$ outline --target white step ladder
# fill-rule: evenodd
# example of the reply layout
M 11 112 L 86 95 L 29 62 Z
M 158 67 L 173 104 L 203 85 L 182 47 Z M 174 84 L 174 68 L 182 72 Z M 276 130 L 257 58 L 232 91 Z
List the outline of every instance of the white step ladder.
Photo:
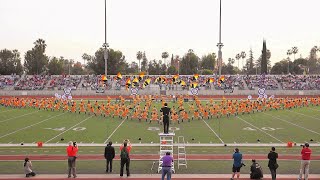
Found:
M 179 136 L 178 139 L 178 170 L 180 166 L 185 166 L 187 169 L 187 160 L 185 146 L 184 136 Z
M 160 141 L 160 149 L 159 156 L 160 154 L 159 162 L 158 173 L 161 172 L 162 168 L 163 161 L 161 160 L 166 154 L 166 152 L 170 152 L 171 156 L 173 156 L 173 146 L 175 133 L 170 133 L 166 134 L 162 133 L 159 133 Z M 174 162 L 172 162 L 171 167 L 173 174 L 175 171 L 174 166 Z

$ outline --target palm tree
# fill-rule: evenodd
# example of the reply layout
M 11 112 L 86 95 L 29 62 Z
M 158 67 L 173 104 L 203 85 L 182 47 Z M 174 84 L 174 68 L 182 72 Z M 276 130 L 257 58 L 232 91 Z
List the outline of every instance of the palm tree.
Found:
M 241 58 L 240 54 L 237 54 L 235 58 L 237 59 L 238 63 L 238 68 L 240 71 L 239 62 L 240 58 Z
M 292 54 L 294 55 L 294 59 L 292 60 L 295 60 L 295 54 L 299 53 L 298 52 L 298 48 L 296 47 L 292 47 Z
M 243 62 L 244 64 L 244 58 L 246 58 L 246 54 L 243 50 L 240 55 L 240 56 L 242 59 L 242 69 L 244 67 Z
M 316 60 L 317 58 L 317 52 L 319 51 L 320 53 L 320 48 L 319 48 L 316 46 L 314 46 L 311 50 L 315 55 Z
M 162 53 L 162 57 L 164 60 L 164 64 L 167 65 L 166 62 L 166 58 L 170 57 L 169 56 L 168 52 L 164 52 Z
M 140 70 L 141 66 L 140 62 L 143 57 L 143 53 L 140 51 L 138 51 L 136 55 L 136 57 L 139 62 L 138 66 L 138 70 L 140 73 L 141 70 L 141 68 Z
M 288 75 L 289 73 L 289 69 L 290 57 L 292 54 L 292 50 L 290 48 L 288 51 L 287 49 L 288 61 Z

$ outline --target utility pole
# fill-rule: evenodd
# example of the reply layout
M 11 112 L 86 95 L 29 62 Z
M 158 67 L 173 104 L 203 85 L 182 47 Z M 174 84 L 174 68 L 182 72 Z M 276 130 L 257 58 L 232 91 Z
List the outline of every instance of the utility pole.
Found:
M 219 76 L 221 76 L 222 60 L 222 52 L 221 50 L 223 46 L 223 43 L 221 41 L 221 0 L 220 1 L 220 9 L 219 24 L 219 43 L 217 44 L 218 50 L 219 48 L 218 53 L 218 62 L 219 72 Z
M 107 68 L 108 62 L 107 64 L 108 56 L 108 49 L 109 45 L 107 43 L 107 27 L 106 12 L 106 0 L 105 1 L 105 41 L 103 45 L 104 49 L 104 53 L 105 67 L 105 76 L 107 76 Z

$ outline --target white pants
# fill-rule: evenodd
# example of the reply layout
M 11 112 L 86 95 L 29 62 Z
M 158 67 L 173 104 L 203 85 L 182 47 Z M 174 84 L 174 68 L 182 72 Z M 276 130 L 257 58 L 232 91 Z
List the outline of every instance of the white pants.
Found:
M 300 179 L 302 179 L 302 175 L 304 174 L 304 179 L 307 180 L 308 180 L 309 171 L 310 161 L 311 160 L 302 160 L 301 163 L 299 178 Z

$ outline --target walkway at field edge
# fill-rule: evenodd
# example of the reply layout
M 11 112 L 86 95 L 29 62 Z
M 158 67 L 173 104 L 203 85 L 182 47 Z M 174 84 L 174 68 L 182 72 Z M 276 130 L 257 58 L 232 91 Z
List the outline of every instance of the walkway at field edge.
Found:
M 172 179 L 176 179 L 199 180 L 229 180 L 231 175 L 229 174 L 173 174 Z M 118 174 L 79 174 L 77 178 L 77 179 L 88 180 L 101 179 L 116 180 L 127 179 L 127 177 L 120 178 Z M 66 174 L 43 174 L 29 179 L 46 180 L 68 180 L 71 178 L 66 178 Z M 161 176 L 160 174 L 133 174 L 133 175 L 128 178 L 128 179 L 135 180 L 159 180 Z M 26 178 L 21 174 L 18 175 L 16 174 L 12 175 L 0 175 L 0 179 L 21 180 L 25 180 Z M 282 180 L 296 180 L 298 176 L 299 175 L 277 175 L 277 179 Z M 320 174 L 314 175 L 316 174 L 311 174 L 308 179 L 313 180 L 320 179 Z M 241 175 L 240 179 L 245 180 L 249 180 L 249 175 Z M 265 175 L 264 180 L 270 180 L 270 175 Z

